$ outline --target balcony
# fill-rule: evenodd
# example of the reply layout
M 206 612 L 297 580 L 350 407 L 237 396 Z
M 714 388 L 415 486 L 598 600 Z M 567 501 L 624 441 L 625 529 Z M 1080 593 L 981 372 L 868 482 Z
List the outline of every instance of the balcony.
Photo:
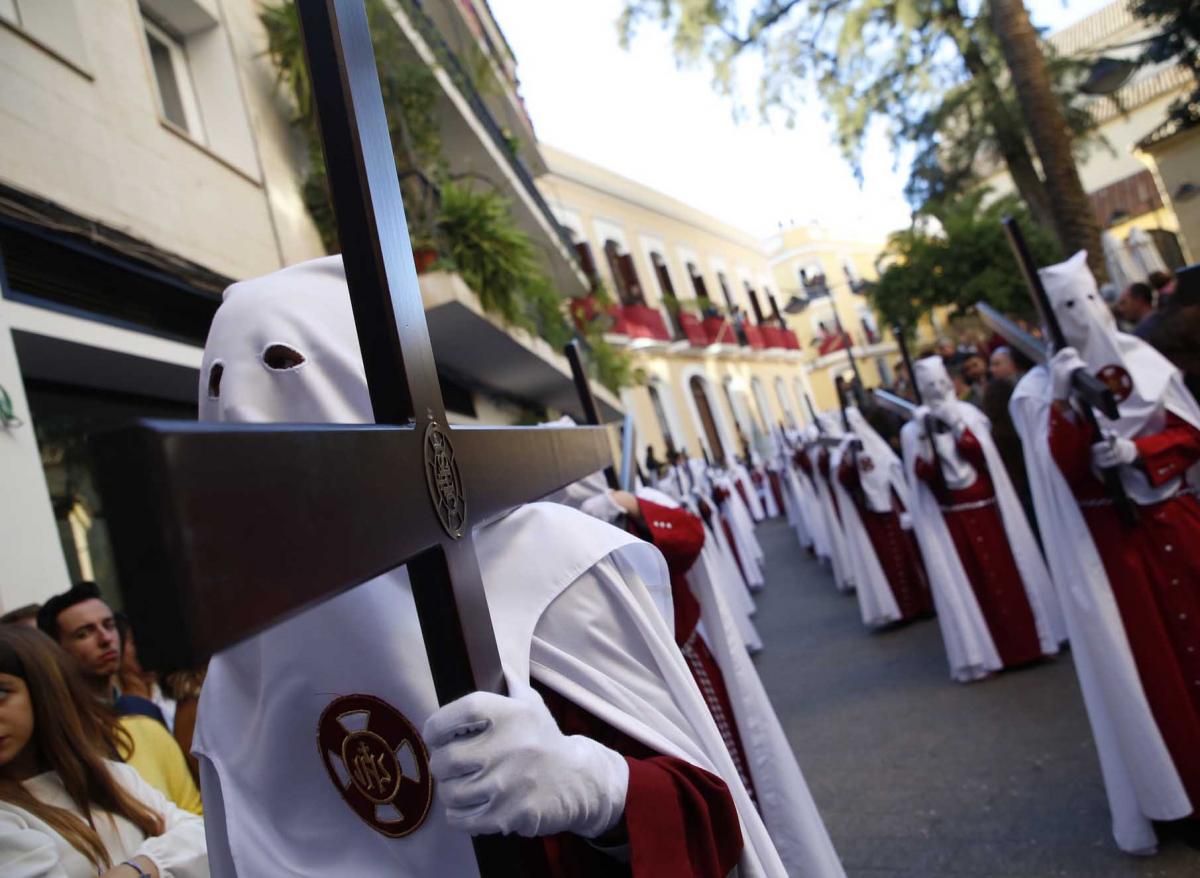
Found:
M 769 349 L 800 350 L 800 343 L 794 332 L 788 329 L 774 326 L 761 326 L 760 330 Z
M 764 327 L 745 322 L 742 327 L 748 346 L 754 350 L 762 350 L 768 347 L 764 331 L 767 327 Z
M 623 335 L 633 339 L 643 339 L 659 342 L 670 342 L 673 336 L 660 311 L 643 304 L 617 305 L 611 310 L 614 320 L 611 332 L 618 335 Z
M 715 344 L 730 345 L 735 346 L 739 344 L 732 325 L 727 318 L 716 316 L 703 318 L 701 325 L 707 339 L 707 344 L 711 345 Z
M 643 304 L 611 305 L 604 311 L 593 295 L 571 299 L 570 310 L 576 326 L 582 329 L 602 313 L 606 314 L 609 322 L 606 328 L 607 333 L 635 341 L 666 344 L 672 341 L 674 335 L 659 310 Z

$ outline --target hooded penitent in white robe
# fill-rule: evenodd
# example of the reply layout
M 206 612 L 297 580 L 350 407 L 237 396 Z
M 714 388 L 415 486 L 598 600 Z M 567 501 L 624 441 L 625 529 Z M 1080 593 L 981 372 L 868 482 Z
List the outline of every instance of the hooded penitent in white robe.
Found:
M 1003 665 L 944 518 L 939 501 L 928 485 L 916 475 L 916 460 L 931 456 L 923 424 L 911 420 L 901 430 L 902 453 L 911 501 L 909 509 L 926 567 L 953 680 L 964 682 L 974 681 L 1001 669 Z M 924 399 L 944 410 L 954 420 L 972 432 L 982 448 L 1008 544 L 1028 598 L 1042 652 L 1047 655 L 1056 653 L 1065 633 L 1057 601 L 1045 563 L 992 437 L 990 421 L 977 407 L 954 399 L 953 385 L 939 356 L 917 360 L 915 377 Z M 951 487 L 973 484 L 977 476 L 972 465 L 958 454 L 951 434 L 939 434 L 939 455 Z
M 437 705 L 406 570 L 400 567 L 309 610 L 213 657 L 203 691 L 194 745 L 200 763 L 211 861 L 216 876 L 471 876 L 477 873 L 468 836 L 450 829 L 439 803 L 408 798 L 434 795 L 421 777 L 420 730 Z M 654 548 L 576 511 L 551 504 L 530 504 L 476 530 L 476 549 L 508 686 L 527 686 L 531 678 L 654 752 L 688 761 L 724 779 L 739 812 L 744 842 L 738 870 L 743 875 L 785 876 L 785 870 L 671 635 L 669 578 L 662 557 Z M 212 326 L 201 371 L 201 418 L 208 421 L 342 423 L 369 423 L 371 411 L 340 258 L 330 256 L 230 288 Z M 397 798 L 362 814 L 341 798 L 354 772 L 375 770 L 321 745 L 331 727 L 335 737 L 366 730 L 394 736 L 397 727 L 388 712 L 397 710 L 412 727 L 395 754 L 401 769 Z M 396 826 L 406 817 L 399 806 L 429 813 L 418 829 L 400 838 L 369 825 Z M 264 351 L 281 344 L 303 356 L 303 362 L 281 369 L 266 364 Z M 326 709 L 346 696 L 365 706 L 353 713 L 325 716 Z
M 754 524 L 749 511 L 736 488 L 733 479 L 727 474 L 714 472 L 710 477 L 715 488 L 719 488 L 726 496 L 720 503 L 720 513 L 727 523 L 747 585 L 752 590 L 761 589 L 766 583 L 761 569 L 764 553 L 754 531 Z
M 702 461 L 692 460 L 670 468 L 668 475 L 659 481 L 658 489 L 705 521 L 706 537 L 701 559 L 708 573 L 721 587 L 734 614 L 748 650 L 755 653 L 762 648 L 762 641 L 752 621 L 757 609 L 726 532 L 718 506 L 712 495 L 712 484 L 709 479 L 708 469 Z M 707 509 L 708 517 L 704 515 L 701 504 Z
M 809 426 L 799 432 L 790 468 L 793 477 L 792 481 L 808 535 L 812 538 L 813 549 L 818 558 L 826 562 L 831 563 L 832 549 L 827 529 L 826 517 L 815 479 L 819 478 L 816 468 L 816 449 L 814 445 L 819 434 L 815 427 Z M 802 459 L 807 461 L 811 471 L 805 471 L 796 460 L 797 455 L 803 455 Z
M 822 453 L 829 454 L 832 450 L 815 443 L 809 447 L 809 456 L 813 464 L 813 478 L 819 500 L 825 534 L 829 543 L 830 559 L 836 587 L 843 592 L 851 592 L 855 586 L 855 568 L 850 547 L 844 532 L 842 518 L 843 511 L 837 506 L 831 482 L 836 480 L 832 468 L 828 479 L 822 472 L 820 460 Z M 836 419 L 822 413 L 819 418 L 824 429 L 823 436 L 841 437 L 843 432 Z
M 764 821 L 790 876 L 839 876 L 844 874 L 793 752 L 746 649 L 733 611 L 700 557 L 686 575 L 687 584 L 700 606 L 699 634 L 716 661 L 727 690 L 750 776 Z M 575 506 L 609 489 L 598 475 L 572 484 L 567 490 L 551 495 L 553 500 Z M 681 507 L 675 499 L 655 489 L 640 489 L 637 498 L 672 510 Z
M 886 510 L 891 508 L 891 478 L 888 472 L 890 461 L 885 457 L 878 459 L 874 456 L 882 451 L 872 439 L 883 441 L 872 429 L 869 434 L 864 428 L 865 423 L 855 408 L 859 423 L 854 424 L 856 431 L 831 453 L 831 482 L 842 513 L 843 532 L 853 567 L 857 598 L 863 622 L 867 627 L 877 627 L 901 620 L 903 615 L 854 500 L 837 475 L 843 461 L 856 454 L 869 455 L 876 468 L 861 477 L 863 491 L 870 503 L 884 501 Z M 897 479 L 902 476 L 898 460 L 896 460 Z M 874 496 L 881 491 L 886 492 L 886 498 Z M 855 439 L 860 444 L 857 450 L 851 446 Z M 871 448 L 865 447 L 870 440 Z
M 727 472 L 729 477 L 736 485 L 740 485 L 745 495 L 743 499 L 754 523 L 764 520 L 765 511 L 753 481 L 746 467 L 734 458 L 727 464 Z
M 1049 426 L 1053 401 L 1048 370 L 1038 366 L 1019 382 L 1010 401 L 1011 415 L 1022 440 L 1033 500 L 1046 545 L 1053 548 L 1047 555 L 1069 631 L 1073 657 L 1098 750 L 1117 844 L 1130 853 L 1153 853 L 1157 842 L 1151 822 L 1183 818 L 1194 810 L 1149 705 L 1106 569 L 1074 494 L 1050 453 Z M 1121 418 L 1114 423 L 1099 415 L 1100 427 L 1129 439 L 1160 429 L 1164 410 L 1200 429 L 1200 408 L 1182 383 L 1178 370 L 1155 350 L 1136 337 L 1115 331 L 1108 308 L 1087 298 L 1098 293 L 1083 251 L 1067 262 L 1042 270 L 1043 282 L 1065 333 L 1093 374 L 1115 364 L 1125 369 L 1133 383 L 1128 397 L 1119 404 Z M 1141 506 L 1163 500 L 1164 491 L 1152 488 L 1138 470 L 1122 466 L 1122 480 L 1131 498 Z M 1177 480 L 1165 487 L 1176 492 L 1186 486 Z

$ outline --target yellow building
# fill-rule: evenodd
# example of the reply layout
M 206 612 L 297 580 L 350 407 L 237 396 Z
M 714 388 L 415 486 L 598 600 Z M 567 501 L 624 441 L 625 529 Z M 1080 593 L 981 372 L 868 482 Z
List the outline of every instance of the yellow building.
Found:
M 628 350 L 648 380 L 645 386 L 625 389 L 621 402 L 636 416 L 640 456 L 649 445 L 660 458 L 671 447 L 718 458 L 763 440 L 780 426 L 807 422 L 807 396 L 820 410 L 837 405 L 832 376 L 848 368 L 846 351 L 828 353 L 838 339 L 835 306 L 860 358 L 864 381 L 872 385 L 880 379 L 875 361 L 896 348 L 878 344 L 874 319 L 860 294 L 882 245 L 829 234 L 816 227 L 792 229 L 765 243 L 682 202 L 574 156 L 543 146 L 541 150 L 550 172 L 537 180 L 542 193 L 575 243 L 586 271 L 609 290 L 614 300 L 608 338 Z M 811 273 L 807 287 L 800 284 L 799 259 Z M 825 266 L 835 267 L 844 281 L 833 281 Z
M 1163 64 L 1138 69 L 1110 96 L 1089 97 L 1088 108 L 1098 124 L 1098 133 L 1104 142 L 1091 147 L 1079 164 L 1080 175 L 1101 229 L 1110 233 L 1117 243 L 1128 246 L 1129 233 L 1137 227 L 1148 234 L 1168 266 L 1179 267 L 1200 258 L 1200 210 L 1194 201 L 1186 208 L 1200 179 L 1200 138 L 1163 129 L 1171 103 L 1195 87 L 1189 72 L 1178 64 Z M 1104 58 L 1120 61 L 1136 59 L 1154 28 L 1129 13 L 1127 0 L 1115 0 L 1074 24 L 1050 35 L 1048 41 L 1060 55 L 1085 59 Z M 1014 189 L 1006 171 L 998 171 L 985 181 L 999 195 Z M 1165 176 L 1155 161 L 1161 156 L 1167 166 Z M 1180 222 L 1181 213 L 1190 220 L 1186 225 Z

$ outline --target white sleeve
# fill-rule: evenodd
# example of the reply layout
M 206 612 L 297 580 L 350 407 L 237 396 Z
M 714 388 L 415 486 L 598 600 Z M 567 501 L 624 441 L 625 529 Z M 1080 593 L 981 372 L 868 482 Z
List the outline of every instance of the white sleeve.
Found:
M 110 768 L 127 790 L 141 802 L 161 815 L 164 822 L 164 830 L 159 836 L 147 838 L 137 850 L 134 856 L 145 856 L 155 864 L 162 878 L 210 878 L 203 819 L 179 808 L 156 789 L 143 780 L 131 766 L 109 762 Z
M 68 878 L 60 864 L 57 846 L 54 838 L 29 824 L 16 813 L 0 810 L 0 873 L 7 878 Z

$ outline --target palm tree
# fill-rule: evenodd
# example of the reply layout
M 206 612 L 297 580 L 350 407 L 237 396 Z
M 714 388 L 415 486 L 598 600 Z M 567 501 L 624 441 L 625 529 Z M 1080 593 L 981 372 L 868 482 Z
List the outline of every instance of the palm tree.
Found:
M 1069 253 L 1081 249 L 1087 249 L 1089 265 L 1099 280 L 1107 278 L 1097 222 L 1079 176 L 1072 149 L 1072 136 L 1054 92 L 1039 41 L 1022 0 L 990 0 L 992 29 L 999 43 L 1011 75 L 1023 117 L 1039 159 L 1056 231 L 1064 249 Z

